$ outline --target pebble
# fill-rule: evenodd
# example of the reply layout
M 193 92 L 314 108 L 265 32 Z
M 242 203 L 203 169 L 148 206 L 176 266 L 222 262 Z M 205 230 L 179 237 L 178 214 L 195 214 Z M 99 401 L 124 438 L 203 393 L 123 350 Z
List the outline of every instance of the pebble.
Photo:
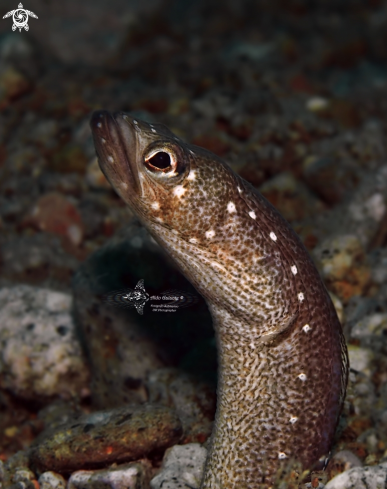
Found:
M 163 406 L 147 404 L 141 405 L 131 405 L 107 411 L 100 411 L 75 417 L 73 420 L 53 429 L 49 428 L 40 435 L 31 449 L 30 458 L 31 464 L 40 471 L 51 470 L 61 473 L 90 468 L 139 459 L 155 452 L 161 452 L 179 441 L 182 434 L 182 429 L 180 421 L 174 410 Z
M 42 473 L 39 477 L 38 481 L 39 483 L 40 489 L 66 489 L 66 481 L 63 476 L 57 473 L 50 471 L 49 471 Z
M 355 467 L 362 467 L 363 465 L 360 459 L 354 453 L 349 450 L 340 450 L 339 452 L 335 453 L 329 461 L 326 471 L 330 480 L 335 476 L 343 472 Z
M 87 386 L 88 376 L 88 368 L 84 360 L 79 342 L 75 335 L 73 320 L 70 313 L 72 300 L 70 295 L 52 290 L 24 285 L 0 288 L 0 342 L 2 346 L 0 353 L 0 386 L 23 398 L 43 400 L 53 396 L 73 397 L 83 388 Z
M 68 482 L 67 489 L 94 489 L 98 487 L 102 487 L 106 489 L 149 489 L 150 472 L 151 468 L 150 464 L 143 462 L 141 463 L 137 462 L 119 466 L 104 470 L 88 471 L 84 470 L 74 472 L 71 476 Z
M 365 251 L 359 239 L 353 235 L 337 235 L 324 239 L 313 251 L 313 255 L 317 263 L 320 272 L 331 290 L 345 303 L 353 296 L 358 295 L 362 295 L 369 283 L 371 275 L 366 256 Z
M 326 98 L 322 97 L 316 96 L 308 99 L 306 103 L 306 108 L 311 111 L 313 112 L 317 112 L 325 110 L 328 106 L 329 102 Z
M 287 220 L 291 221 L 304 219 L 313 215 L 317 212 L 321 212 L 323 208 L 321 204 L 305 185 L 295 178 L 291 172 L 284 172 L 277 175 L 260 186 L 259 190 L 281 213 Z
M 51 192 L 40 197 L 32 209 L 32 214 L 28 220 L 42 231 L 49 232 L 64 238 L 70 243 L 75 246 L 79 246 L 83 240 L 84 228 L 80 214 L 75 205 L 66 197 L 59 193 Z
M 324 489 L 387 489 L 387 464 L 386 462 L 379 465 L 366 467 L 355 467 L 338 475 L 328 482 Z
M 384 333 L 387 329 L 387 313 L 376 313 L 367 315 L 355 323 L 351 328 L 351 338 L 362 339 L 370 337 L 374 337 L 380 340 Z
M 352 369 L 363 374 L 364 375 L 369 378 L 372 375 L 373 369 L 372 363 L 373 365 L 374 356 L 373 351 L 367 348 L 354 346 L 355 345 L 348 345 L 348 354 L 350 366 Z
M 207 451 L 204 447 L 197 443 L 191 443 L 186 445 L 177 445 L 166 451 L 163 461 L 161 471 L 150 482 L 151 489 L 175 489 L 187 487 L 194 489 L 199 489 L 207 455 Z
M 14 472 L 13 477 L 13 482 L 17 483 L 18 482 L 32 481 L 36 480 L 36 476 L 35 475 L 32 471 L 28 469 L 23 467 L 24 468 L 19 468 Z

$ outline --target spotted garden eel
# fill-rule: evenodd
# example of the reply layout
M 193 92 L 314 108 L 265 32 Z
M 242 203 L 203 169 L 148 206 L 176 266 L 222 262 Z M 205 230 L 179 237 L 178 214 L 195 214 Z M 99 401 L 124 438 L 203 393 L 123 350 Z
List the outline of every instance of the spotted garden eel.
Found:
M 347 352 L 340 324 L 329 296 L 313 263 L 299 238 L 280 214 L 248 183 L 232 171 L 220 158 L 201 148 L 185 143 L 163 125 L 144 123 L 125 114 L 100 111 L 93 114 L 91 126 L 101 169 L 117 193 L 132 209 L 157 241 L 172 257 L 186 276 L 206 300 L 212 316 L 216 333 L 219 361 L 218 402 L 215 422 L 201 489 L 255 489 L 272 487 L 283 464 L 295 459 L 306 469 L 329 452 L 346 390 L 348 365 Z

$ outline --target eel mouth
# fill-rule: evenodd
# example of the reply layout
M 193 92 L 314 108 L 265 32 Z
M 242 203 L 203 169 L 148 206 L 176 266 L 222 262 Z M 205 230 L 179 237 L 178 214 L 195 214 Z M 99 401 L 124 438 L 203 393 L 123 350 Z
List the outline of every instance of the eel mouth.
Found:
M 100 168 L 109 182 L 125 201 L 128 201 L 129 194 L 135 195 L 139 195 L 141 191 L 138 164 L 139 159 L 138 152 L 138 146 L 137 129 L 131 117 L 121 112 L 113 113 L 102 110 L 93 112 L 90 123 Z

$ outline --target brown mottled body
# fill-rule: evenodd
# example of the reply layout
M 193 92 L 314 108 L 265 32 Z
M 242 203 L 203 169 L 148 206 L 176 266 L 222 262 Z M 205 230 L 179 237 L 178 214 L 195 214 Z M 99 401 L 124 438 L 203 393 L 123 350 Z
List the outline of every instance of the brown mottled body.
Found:
M 186 276 L 206 299 L 212 314 L 218 342 L 219 362 L 218 406 L 212 441 L 201 489 L 254 489 L 272 486 L 280 466 L 293 458 L 307 468 L 329 451 L 345 393 L 347 377 L 347 353 L 340 325 L 334 307 L 314 265 L 296 234 L 276 210 L 250 185 L 238 176 L 219 158 L 205 150 L 185 143 L 163 126 L 136 121 L 126 114 L 94 113 L 91 125 L 101 168 L 117 192 L 133 209 L 158 242 L 170 253 Z

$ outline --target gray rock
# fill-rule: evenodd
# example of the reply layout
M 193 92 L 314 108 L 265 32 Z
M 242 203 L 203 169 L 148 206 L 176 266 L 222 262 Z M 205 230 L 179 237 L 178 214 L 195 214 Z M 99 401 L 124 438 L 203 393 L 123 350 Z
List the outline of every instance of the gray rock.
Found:
M 362 461 L 350 450 L 341 450 L 336 453 L 333 456 L 329 461 L 325 474 L 327 474 L 328 478 L 331 479 L 337 475 L 352 468 L 357 467 L 362 467 L 363 465 Z
M 82 470 L 73 473 L 69 479 L 67 489 L 94 489 L 97 487 L 116 489 L 147 489 L 149 485 L 150 464 L 140 463 L 133 463 L 105 470 L 89 471 Z
M 325 487 L 325 489 L 387 489 L 387 462 L 386 462 L 376 466 L 360 467 L 355 467 L 340 474 L 333 478 Z
M 193 489 L 198 489 L 200 485 L 204 469 L 204 466 L 207 454 L 207 450 L 202 445 L 195 443 L 184 445 L 177 445 L 168 450 L 164 457 L 161 471 L 157 476 L 152 479 L 150 484 L 152 489 L 172 489 L 184 487 L 189 487 Z
M 368 378 L 373 374 L 372 363 L 374 360 L 374 354 L 370 349 L 366 348 L 349 345 L 348 350 L 349 362 L 352 369 L 363 374 Z
M 11 456 L 5 463 L 0 464 L 0 489 L 34 489 L 36 484 L 35 475 L 31 470 L 29 466 L 28 451 L 26 450 L 22 450 Z
M 21 468 L 16 469 L 13 475 L 13 481 L 15 482 L 19 482 L 32 481 L 36 479 L 36 477 L 34 473 L 29 469 L 24 467 L 19 467 Z
M 40 489 L 65 489 L 66 487 L 66 482 L 64 478 L 59 474 L 51 471 L 47 471 L 40 475 L 40 476 L 38 480 L 40 487 Z
M 58 395 L 65 397 L 75 396 L 83 388 L 87 387 L 88 369 L 83 359 L 80 345 L 74 333 L 74 325 L 70 314 L 71 302 L 71 297 L 67 294 L 51 290 L 23 285 L 0 289 L 0 342 L 2 346 L 0 354 L 0 386 L 20 396 L 30 399 L 38 399 Z
M 362 467 L 363 465 L 360 459 L 354 453 L 349 450 L 342 450 L 338 452 L 332 457 L 332 460 L 345 464 L 345 470 L 356 467 Z

